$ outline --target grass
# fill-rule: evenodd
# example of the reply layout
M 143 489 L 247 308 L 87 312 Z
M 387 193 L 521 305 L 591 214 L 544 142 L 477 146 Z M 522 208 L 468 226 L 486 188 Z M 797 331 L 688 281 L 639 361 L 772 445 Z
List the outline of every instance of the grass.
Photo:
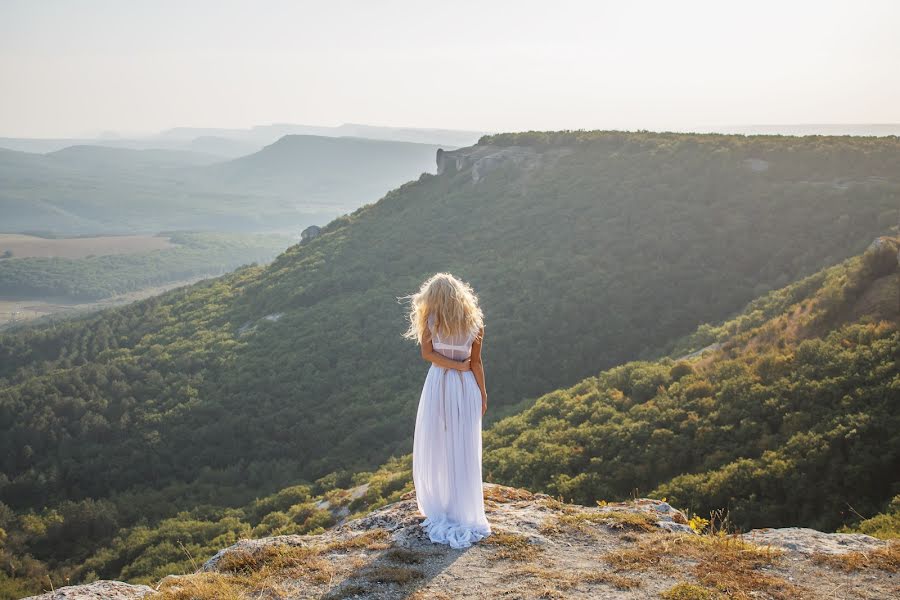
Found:
M 624 591 L 635 589 L 641 587 L 641 581 L 637 579 L 619 575 L 614 573 L 610 573 L 602 571 L 594 571 L 585 575 L 582 580 L 588 583 L 603 583 Z
M 409 567 L 385 566 L 378 566 L 366 571 L 364 576 L 368 580 L 374 583 L 392 583 L 402 585 L 416 580 L 423 579 L 425 575 L 421 570 Z
M 322 598 L 325 600 L 342 600 L 357 596 L 364 596 L 370 592 L 368 588 L 359 584 L 351 583 L 331 591 Z
M 804 597 L 803 591 L 786 580 L 762 571 L 763 567 L 773 567 L 782 555 L 781 551 L 748 543 L 738 537 L 720 534 L 706 535 L 676 535 L 639 542 L 637 546 L 607 553 L 601 558 L 616 571 L 643 571 L 652 569 L 671 573 L 676 571 L 675 559 L 687 559 L 694 563 L 693 572 L 699 586 L 711 593 L 723 594 L 730 598 L 748 599 L 762 593 L 777 600 L 786 600 Z
M 841 554 L 829 554 L 821 553 L 813 554 L 811 558 L 814 563 L 848 572 L 864 570 L 880 570 L 892 573 L 900 572 L 900 541 L 895 541 L 882 548 L 869 552 L 852 552 Z
M 532 500 L 534 497 L 530 491 L 524 489 L 501 486 L 493 486 L 484 489 L 484 500 L 500 503 L 507 503 L 511 502 Z
M 180 578 L 176 581 L 160 586 L 159 594 L 153 597 L 162 600 L 241 600 L 245 597 L 244 591 L 253 587 L 240 578 L 236 578 L 218 573 L 200 573 Z
M 534 578 L 543 583 L 548 583 L 553 582 L 555 590 L 569 590 L 577 584 L 577 579 L 572 573 L 533 564 L 526 564 L 507 573 L 501 577 L 505 580 L 514 580 L 521 581 L 522 578 Z
M 550 497 L 545 498 L 541 498 L 539 502 L 546 507 L 554 511 L 570 514 L 576 513 L 578 510 L 575 505 L 565 503 L 558 499 Z
M 584 533 L 596 532 L 594 525 L 604 525 L 612 529 L 634 532 L 649 532 L 657 529 L 656 523 L 652 516 L 645 513 L 624 511 L 606 511 L 604 512 L 571 512 L 555 516 L 541 525 L 540 532 L 546 535 L 551 535 L 576 531 Z
M 256 548 L 231 551 L 220 558 L 216 566 L 216 572 L 197 573 L 166 582 L 161 585 L 159 600 L 237 600 L 265 592 L 269 596 L 279 597 L 278 592 L 279 582 L 286 579 L 303 581 L 314 584 L 329 584 L 338 573 L 338 567 L 327 555 L 357 549 L 384 550 L 391 547 L 390 534 L 384 529 L 375 529 L 349 538 L 313 546 L 294 546 L 287 544 L 270 544 Z M 372 581 L 391 580 L 397 582 L 410 580 L 416 577 L 414 570 L 407 567 L 383 567 L 367 571 L 366 576 Z M 354 595 L 348 591 L 350 586 L 345 586 L 337 592 Z M 342 562 L 349 559 L 341 557 Z
M 384 554 L 385 558 L 393 562 L 408 564 L 419 564 L 425 561 L 422 554 L 410 550 L 405 548 L 392 548 Z
M 674 571 L 674 567 L 668 561 L 669 557 L 655 549 L 655 545 L 649 547 L 643 544 L 636 548 L 627 548 L 606 553 L 601 558 L 616 571 L 642 571 L 654 569 L 666 572 Z
M 484 539 L 481 543 L 495 547 L 494 558 L 522 561 L 533 560 L 543 549 L 530 542 L 527 537 L 515 533 L 500 531 L 494 531 L 491 535 Z
M 669 589 L 661 593 L 661 597 L 666 600 L 714 600 L 722 597 L 718 593 L 690 583 L 681 582 Z
M 605 584 L 624 591 L 635 589 L 641 586 L 640 580 L 611 573 L 595 570 L 586 572 L 561 570 L 533 564 L 525 564 L 501 576 L 503 580 L 520 580 L 526 578 L 533 578 L 542 582 L 544 591 L 564 592 L 576 587 L 579 583 L 590 584 Z

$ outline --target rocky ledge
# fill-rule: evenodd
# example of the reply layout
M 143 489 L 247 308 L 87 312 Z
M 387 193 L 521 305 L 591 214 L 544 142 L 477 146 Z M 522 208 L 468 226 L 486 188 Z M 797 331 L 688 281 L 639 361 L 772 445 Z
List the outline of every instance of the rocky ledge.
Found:
M 421 520 L 412 491 L 396 502 L 316 535 L 283 536 L 241 541 L 215 554 L 195 574 L 165 577 L 153 589 L 110 581 L 64 588 L 34 599 L 142 598 L 167 599 L 247 598 L 328 599 L 586 598 L 881 598 L 898 597 L 900 544 L 852 534 L 829 534 L 798 528 L 756 530 L 744 535 L 696 533 L 684 513 L 664 502 L 648 499 L 590 507 L 566 504 L 541 493 L 485 483 L 484 488 L 486 510 L 493 534 L 471 547 L 459 550 L 431 543 L 419 526 Z

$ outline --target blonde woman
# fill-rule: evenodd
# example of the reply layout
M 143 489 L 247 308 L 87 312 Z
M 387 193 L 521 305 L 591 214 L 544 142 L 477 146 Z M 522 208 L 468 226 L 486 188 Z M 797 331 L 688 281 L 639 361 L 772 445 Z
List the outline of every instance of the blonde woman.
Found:
M 482 418 L 487 408 L 487 398 L 481 352 L 484 334 L 483 315 L 476 296 L 470 286 L 448 273 L 437 273 L 424 282 L 418 292 L 410 296 L 409 328 L 403 335 L 420 343 L 422 357 L 430 363 L 418 404 L 413 447 L 413 476 L 418 508 L 426 518 L 421 524 L 433 542 L 447 544 L 453 548 L 464 548 L 491 534 L 491 530 L 485 515 L 482 482 Z

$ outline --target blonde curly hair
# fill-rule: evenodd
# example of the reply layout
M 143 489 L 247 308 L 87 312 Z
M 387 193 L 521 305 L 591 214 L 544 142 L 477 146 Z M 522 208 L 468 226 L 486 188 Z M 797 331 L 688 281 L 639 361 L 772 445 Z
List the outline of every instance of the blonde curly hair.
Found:
M 440 272 L 428 278 L 421 286 L 418 292 L 397 299 L 410 299 L 409 327 L 403 334 L 404 338 L 411 339 L 421 344 L 423 335 L 426 330 L 429 316 L 434 315 L 434 330 L 443 338 L 470 333 L 477 335 L 484 325 L 483 314 L 476 295 L 470 285 L 460 280 L 450 273 Z

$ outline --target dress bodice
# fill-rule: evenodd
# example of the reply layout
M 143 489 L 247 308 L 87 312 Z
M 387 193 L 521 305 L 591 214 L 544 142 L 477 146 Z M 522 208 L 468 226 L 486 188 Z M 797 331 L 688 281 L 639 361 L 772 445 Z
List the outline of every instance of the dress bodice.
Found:
M 467 334 L 459 334 L 445 338 L 441 336 L 435 331 L 434 324 L 434 314 L 428 316 L 427 323 L 432 335 L 432 343 L 434 350 L 448 358 L 455 360 L 463 360 L 470 357 L 471 353 L 471 348 L 475 338 L 476 333 L 470 332 Z

